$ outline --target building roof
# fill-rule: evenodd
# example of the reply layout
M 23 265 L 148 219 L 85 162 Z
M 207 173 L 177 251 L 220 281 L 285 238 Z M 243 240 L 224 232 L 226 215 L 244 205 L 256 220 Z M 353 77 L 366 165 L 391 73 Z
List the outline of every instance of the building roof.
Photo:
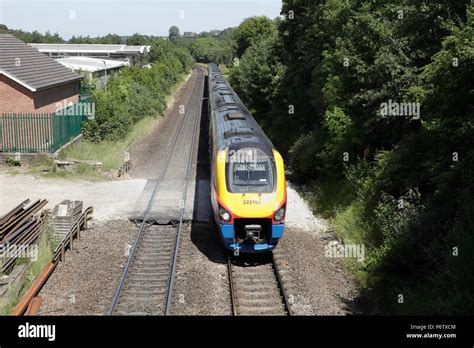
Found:
M 96 72 L 101 71 L 123 67 L 129 65 L 129 63 L 124 61 L 85 57 L 74 57 L 60 58 L 56 59 L 56 61 L 68 68 L 74 71 Z
M 46 44 L 30 43 L 31 46 L 37 48 L 40 52 L 47 53 L 55 53 L 59 54 L 76 53 L 99 54 L 113 54 L 134 55 L 138 55 L 145 54 L 150 52 L 151 46 L 132 46 L 116 44 Z
M 0 34 L 0 74 L 3 74 L 32 91 L 35 91 L 70 82 L 80 80 L 81 76 L 73 72 L 37 50 L 11 35 L 7 34 Z

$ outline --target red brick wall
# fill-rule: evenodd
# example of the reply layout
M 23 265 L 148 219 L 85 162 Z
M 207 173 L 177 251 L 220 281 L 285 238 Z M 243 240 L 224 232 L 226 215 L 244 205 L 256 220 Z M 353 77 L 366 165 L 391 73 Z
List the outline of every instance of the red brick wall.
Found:
M 79 100 L 79 82 L 74 82 L 40 91 L 33 92 L 0 73 L 0 113 L 51 113 L 57 110 L 57 103 L 77 103 Z

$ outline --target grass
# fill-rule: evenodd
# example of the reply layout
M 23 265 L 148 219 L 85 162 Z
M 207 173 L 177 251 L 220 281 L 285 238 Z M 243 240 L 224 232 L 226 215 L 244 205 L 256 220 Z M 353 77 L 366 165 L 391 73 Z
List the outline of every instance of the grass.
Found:
M 332 223 L 336 237 L 346 245 L 363 245 L 365 252 L 365 258 L 367 258 L 370 251 L 367 241 L 370 240 L 369 233 L 369 227 L 362 215 L 363 205 L 360 201 L 355 201 L 348 206 L 336 212 L 335 216 Z M 359 283 L 362 287 L 366 287 L 368 283 L 368 274 L 364 268 L 364 263 L 359 262 L 353 258 L 344 258 L 344 263 L 352 272 L 357 278 Z
M 367 245 L 369 227 L 363 217 L 363 205 L 360 201 L 356 200 L 353 190 L 348 181 L 335 178 L 329 178 L 317 182 L 313 184 L 305 195 L 312 210 L 320 215 L 327 220 L 333 228 L 336 238 L 344 244 L 365 245 L 365 253 L 368 251 Z M 360 285 L 365 286 L 367 283 L 367 273 L 362 269 L 362 264 L 355 259 L 351 258 L 343 259 L 344 265 L 351 270 L 358 280 Z
M 48 263 L 52 260 L 53 256 L 54 248 L 56 243 L 53 237 L 53 231 L 52 227 L 48 226 L 45 231 L 41 234 L 37 243 L 38 247 L 38 255 L 36 260 L 32 262 L 31 266 L 27 272 L 26 280 L 24 286 L 25 289 L 28 289 L 33 282 L 43 270 Z
M 15 284 L 8 289 L 4 299 L 0 303 L 0 315 L 9 315 L 21 298 L 21 294 L 22 284 Z
M 95 143 L 84 141 L 79 144 L 73 145 L 67 149 L 62 153 L 61 157 L 66 158 L 71 158 L 81 160 L 97 160 L 102 162 L 104 169 L 108 171 L 117 170 L 124 162 L 124 154 L 135 141 L 150 134 L 158 118 L 150 117 L 145 117 L 134 125 L 131 132 L 127 135 L 125 139 L 117 141 L 106 141 Z M 87 174 L 87 171 L 83 168 L 82 170 Z
M 305 198 L 307 198 L 312 209 L 320 213 L 323 218 L 328 219 L 332 219 L 337 215 L 339 211 L 349 205 L 354 197 L 353 191 L 349 183 L 345 180 L 330 178 L 319 181 L 311 186 Z
M 54 242 L 52 236 L 53 229 L 48 226 L 44 232 L 39 237 L 37 242 L 38 250 L 37 259 L 31 262 L 26 273 L 24 283 L 18 283 L 10 287 L 8 290 L 4 300 L 0 304 L 0 315 L 9 315 L 23 295 L 42 271 L 47 264 L 52 260 L 54 248 Z M 15 264 L 21 264 L 25 263 L 25 258 L 19 258 Z
M 352 204 L 336 213 L 333 222 L 336 236 L 347 244 L 363 244 L 368 240 L 367 232 L 369 228 L 362 216 L 362 212 L 363 206 L 361 202 L 355 200 Z

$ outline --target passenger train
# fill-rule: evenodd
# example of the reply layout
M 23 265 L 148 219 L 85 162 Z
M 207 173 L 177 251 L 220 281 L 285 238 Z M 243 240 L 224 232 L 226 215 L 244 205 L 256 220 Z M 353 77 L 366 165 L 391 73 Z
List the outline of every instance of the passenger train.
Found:
M 219 233 L 225 247 L 235 252 L 250 253 L 267 252 L 275 248 L 284 231 L 287 203 L 286 182 L 282 157 L 226 80 L 216 64 L 211 63 L 208 70 L 209 74 L 208 80 L 210 129 L 211 175 L 211 196 L 212 206 Z

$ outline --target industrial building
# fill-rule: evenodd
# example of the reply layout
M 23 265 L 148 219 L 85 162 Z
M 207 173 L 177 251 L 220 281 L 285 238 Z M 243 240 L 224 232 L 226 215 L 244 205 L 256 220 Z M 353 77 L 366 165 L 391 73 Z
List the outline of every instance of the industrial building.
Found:
M 84 57 L 105 58 L 125 61 L 131 64 L 137 64 L 142 62 L 151 49 L 151 46 L 134 46 L 115 44 L 54 44 L 32 43 L 30 45 L 53 58 L 58 58 L 75 57 L 79 56 Z
M 57 58 L 56 61 L 73 71 L 77 72 L 83 76 L 87 82 L 92 83 L 90 82 L 97 81 L 97 87 L 102 87 L 106 85 L 107 81 L 111 74 L 117 72 L 122 68 L 130 64 L 126 61 L 115 60 L 78 56 L 76 57 Z

